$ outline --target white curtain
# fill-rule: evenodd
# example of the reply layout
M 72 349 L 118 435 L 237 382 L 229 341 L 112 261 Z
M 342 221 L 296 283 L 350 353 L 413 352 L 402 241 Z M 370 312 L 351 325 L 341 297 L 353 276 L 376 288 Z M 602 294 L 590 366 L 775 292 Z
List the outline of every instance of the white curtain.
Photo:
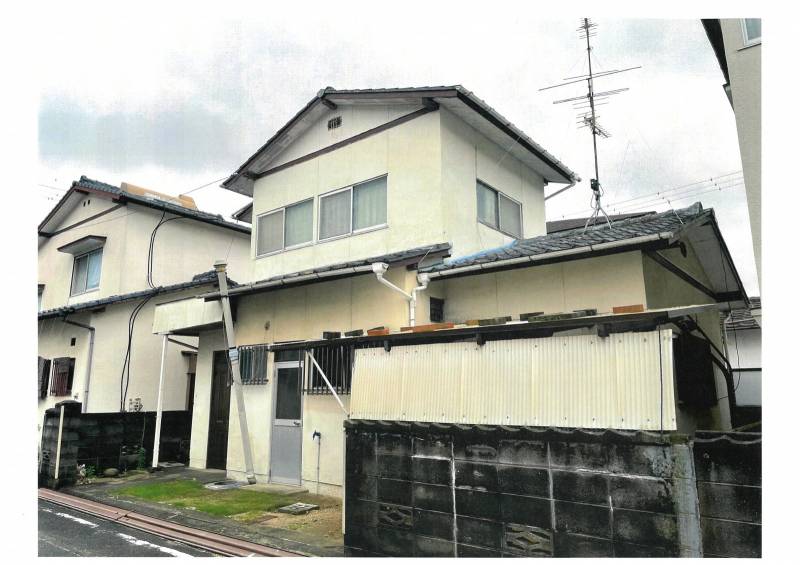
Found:
M 324 239 L 350 233 L 351 223 L 351 193 L 348 189 L 328 196 L 322 197 L 320 201 L 320 228 L 319 239 Z
M 383 177 L 354 186 L 353 192 L 353 229 L 356 230 L 385 224 L 387 219 L 387 178 Z
M 511 200 L 499 193 L 499 207 L 500 229 L 518 238 L 522 237 L 521 220 L 520 205 L 512 200 Z
M 282 249 L 283 245 L 283 210 L 258 217 L 257 254 L 260 255 Z
M 86 287 L 87 289 L 91 289 L 99 287 L 102 258 L 102 249 L 94 251 L 88 255 L 88 267 Z
M 497 193 L 482 183 L 477 182 L 477 196 L 478 218 L 481 221 L 496 228 L 498 224 L 497 215 Z
M 285 247 L 288 247 L 305 243 L 312 241 L 313 233 L 313 199 L 308 201 L 287 207 L 285 213 Z

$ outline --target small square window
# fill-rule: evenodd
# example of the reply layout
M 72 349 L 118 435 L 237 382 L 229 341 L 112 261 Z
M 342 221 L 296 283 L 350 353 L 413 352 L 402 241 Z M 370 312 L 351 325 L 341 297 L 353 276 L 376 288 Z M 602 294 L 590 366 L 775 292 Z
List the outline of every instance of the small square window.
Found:
M 444 300 L 439 298 L 434 297 L 430 297 L 430 312 L 429 317 L 431 322 L 436 323 L 444 322 Z

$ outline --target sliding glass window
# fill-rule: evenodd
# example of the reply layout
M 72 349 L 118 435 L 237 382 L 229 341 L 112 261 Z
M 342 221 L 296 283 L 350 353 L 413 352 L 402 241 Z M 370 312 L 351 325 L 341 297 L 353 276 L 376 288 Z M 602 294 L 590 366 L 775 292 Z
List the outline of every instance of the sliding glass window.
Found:
M 513 237 L 522 238 L 522 212 L 520 203 L 480 181 L 477 181 L 477 221 Z
M 257 221 L 257 255 L 260 256 L 311 243 L 313 239 L 313 198 L 283 208 L 260 215 Z
M 363 231 L 385 226 L 387 222 L 387 176 L 378 178 L 354 185 L 320 197 L 320 214 L 319 239 L 322 240 L 349 235 Z

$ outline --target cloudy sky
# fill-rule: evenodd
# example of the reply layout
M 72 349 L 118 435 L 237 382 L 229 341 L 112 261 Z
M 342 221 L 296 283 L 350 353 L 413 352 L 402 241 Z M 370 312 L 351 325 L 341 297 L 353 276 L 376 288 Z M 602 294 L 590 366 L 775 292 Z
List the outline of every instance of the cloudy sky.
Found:
M 458 16 L 433 11 L 433 18 L 412 10 L 388 16 L 386 10 L 358 12 L 357 25 L 337 12 L 298 7 L 298 11 L 258 16 L 231 9 L 225 17 L 201 18 L 155 17 L 145 11 L 129 14 L 98 11 L 82 16 L 79 25 L 51 25 L 47 31 L 50 44 L 40 87 L 38 198 L 40 219 L 80 174 L 115 184 L 126 181 L 174 195 L 228 176 L 322 87 L 355 88 L 461 84 L 470 89 L 582 176 L 585 182 L 548 202 L 548 220 L 590 214 L 588 180 L 593 174 L 590 134 L 576 126 L 576 113 L 570 104 L 553 105 L 554 100 L 585 94 L 581 84 L 540 92 L 541 88 L 586 71 L 586 51 L 577 34 L 578 18 L 544 19 L 534 11 L 466 11 Z M 600 171 L 608 212 L 668 209 L 670 204 L 652 195 L 671 188 L 671 206 L 682 207 L 698 200 L 714 209 L 749 293 L 758 293 L 733 112 L 721 87 L 724 80 L 699 19 L 598 19 L 593 55 L 594 70 L 603 71 L 640 65 L 641 69 L 602 79 L 596 89 L 630 88 L 600 108 L 600 121 L 613 136 L 599 141 Z M 201 209 L 228 215 L 248 201 L 244 197 L 219 188 L 217 183 L 192 193 Z

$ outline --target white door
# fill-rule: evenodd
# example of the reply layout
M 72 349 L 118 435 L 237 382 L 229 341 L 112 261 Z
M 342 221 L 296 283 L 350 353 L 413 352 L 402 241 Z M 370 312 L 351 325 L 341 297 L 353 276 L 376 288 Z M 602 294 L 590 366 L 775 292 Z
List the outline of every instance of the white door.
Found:
M 302 362 L 298 360 L 275 362 L 274 385 L 275 389 L 274 396 L 270 462 L 271 468 L 270 481 L 284 484 L 299 485 L 301 481 L 302 417 Z

